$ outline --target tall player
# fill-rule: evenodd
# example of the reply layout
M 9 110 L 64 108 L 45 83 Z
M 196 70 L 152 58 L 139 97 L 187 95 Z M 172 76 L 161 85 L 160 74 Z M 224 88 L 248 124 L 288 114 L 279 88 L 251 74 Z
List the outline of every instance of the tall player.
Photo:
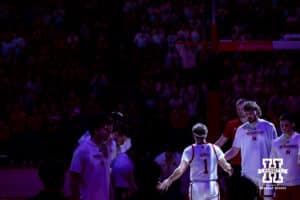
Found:
M 188 167 L 190 165 L 190 178 L 191 182 L 189 190 L 189 199 L 204 200 L 208 199 L 213 200 L 219 200 L 219 189 L 217 181 L 218 178 L 217 173 L 217 169 L 218 163 L 230 176 L 232 173 L 232 168 L 230 164 L 224 159 L 224 155 L 221 149 L 217 146 L 213 144 L 206 142 L 208 131 L 207 127 L 201 123 L 197 123 L 192 127 L 192 131 L 195 143 L 185 148 L 183 152 L 181 161 L 179 165 L 168 178 L 158 185 L 158 189 L 163 190 L 167 190 L 174 181 L 181 177 Z
M 275 200 L 298 200 L 300 196 L 300 165 L 298 158 L 300 155 L 300 134 L 294 130 L 295 125 L 295 121 L 290 114 L 284 114 L 280 116 L 280 127 L 283 134 L 278 138 L 274 140 L 272 144 L 271 157 L 274 158 L 279 158 L 283 159 L 283 163 L 282 168 L 287 169 L 289 173 L 285 174 L 282 174 L 283 178 L 283 183 L 279 183 L 279 186 L 284 186 L 276 190 L 275 195 Z
M 268 121 L 261 118 L 262 113 L 259 105 L 254 101 L 247 101 L 244 105 L 244 110 L 248 121 L 243 124 L 237 129 L 233 145 L 225 154 L 225 159 L 230 160 L 233 158 L 241 151 L 241 156 L 242 160 L 241 167 L 241 175 L 253 182 L 257 187 L 257 188 L 263 186 L 262 181 L 262 174 L 258 174 L 258 169 L 263 168 L 262 161 L 263 158 L 269 158 L 271 149 L 272 140 L 277 137 L 277 133 L 274 124 Z

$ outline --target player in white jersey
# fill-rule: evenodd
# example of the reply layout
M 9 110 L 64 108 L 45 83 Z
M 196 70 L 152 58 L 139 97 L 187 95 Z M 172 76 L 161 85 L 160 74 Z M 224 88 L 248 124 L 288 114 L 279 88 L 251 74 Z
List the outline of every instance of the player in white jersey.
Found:
M 174 171 L 171 175 L 158 185 L 158 189 L 163 190 L 167 190 L 174 181 L 181 177 L 188 167 L 190 165 L 190 178 L 191 182 L 189 190 L 189 200 L 218 200 L 220 196 L 219 189 L 217 181 L 218 178 L 217 173 L 217 168 L 218 164 L 227 172 L 231 175 L 232 173 L 232 168 L 230 164 L 224 159 L 224 155 L 221 149 L 217 146 L 206 142 L 207 135 L 208 131 L 206 126 L 202 123 L 198 123 L 193 126 L 192 130 L 195 142 L 195 143 L 185 148 L 183 152 L 181 161 L 178 167 Z
M 240 150 L 241 152 L 241 160 L 242 158 L 241 169 L 242 167 L 241 175 L 249 179 L 258 187 L 263 186 L 262 181 L 262 174 L 257 173 L 259 168 L 260 170 L 263 166 L 262 159 L 265 158 L 269 158 L 271 150 L 271 146 L 272 140 L 276 138 L 277 134 L 274 124 L 266 120 L 260 118 L 262 113 L 260 108 L 255 101 L 247 101 L 244 105 L 244 110 L 248 121 L 244 123 L 237 129 L 234 141 L 232 147 L 225 154 L 226 160 L 230 160 L 237 155 Z
M 280 127 L 283 134 L 278 138 L 274 140 L 272 144 L 271 157 L 274 158 L 278 158 L 283 159 L 283 163 L 282 168 L 288 170 L 286 174 L 282 172 L 283 182 L 278 184 L 279 186 L 284 186 L 285 190 L 281 187 L 276 190 L 275 196 L 275 200 L 295 200 L 300 198 L 300 164 L 298 160 L 300 149 L 300 134 L 294 131 L 295 123 L 293 117 L 289 114 L 284 114 L 280 116 Z
M 77 200 L 109 200 L 110 179 L 109 176 L 109 155 L 105 143 L 108 139 L 111 132 L 112 127 L 112 123 L 107 117 L 98 115 L 100 116 L 95 116 L 89 120 L 89 125 L 91 136 L 91 138 L 79 145 L 74 152 L 70 168 L 70 179 L 71 193 L 72 199 Z

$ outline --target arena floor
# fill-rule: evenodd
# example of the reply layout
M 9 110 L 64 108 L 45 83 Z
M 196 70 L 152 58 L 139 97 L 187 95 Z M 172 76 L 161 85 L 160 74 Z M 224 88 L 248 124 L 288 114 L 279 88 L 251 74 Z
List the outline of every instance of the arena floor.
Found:
M 0 168 L 0 200 L 20 200 L 32 196 L 37 193 L 42 189 L 42 185 L 40 181 L 39 180 L 38 173 L 37 169 L 33 168 Z

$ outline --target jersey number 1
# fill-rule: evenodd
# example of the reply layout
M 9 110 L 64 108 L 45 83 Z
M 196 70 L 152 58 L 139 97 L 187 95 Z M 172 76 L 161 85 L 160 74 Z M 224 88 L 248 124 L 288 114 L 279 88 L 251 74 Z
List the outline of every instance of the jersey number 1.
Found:
M 204 174 L 208 174 L 208 168 L 207 159 L 205 159 L 203 160 L 204 164 L 204 171 L 203 172 Z

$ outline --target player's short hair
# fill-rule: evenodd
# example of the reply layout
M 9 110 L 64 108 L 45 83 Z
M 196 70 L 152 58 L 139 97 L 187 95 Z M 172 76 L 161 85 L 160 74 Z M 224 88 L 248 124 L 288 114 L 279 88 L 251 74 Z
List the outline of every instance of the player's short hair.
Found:
M 195 137 L 204 138 L 202 137 L 206 138 L 208 133 L 208 129 L 207 129 L 206 125 L 205 125 L 202 123 L 196 123 L 192 128 L 192 132 Z
M 295 123 L 295 119 L 293 115 L 289 113 L 284 113 L 280 115 L 279 120 L 281 121 L 286 120 L 292 123 Z
M 252 111 L 254 110 L 258 112 L 258 116 L 260 117 L 262 116 L 262 112 L 260 106 L 254 101 L 246 101 L 244 107 L 244 111 Z

